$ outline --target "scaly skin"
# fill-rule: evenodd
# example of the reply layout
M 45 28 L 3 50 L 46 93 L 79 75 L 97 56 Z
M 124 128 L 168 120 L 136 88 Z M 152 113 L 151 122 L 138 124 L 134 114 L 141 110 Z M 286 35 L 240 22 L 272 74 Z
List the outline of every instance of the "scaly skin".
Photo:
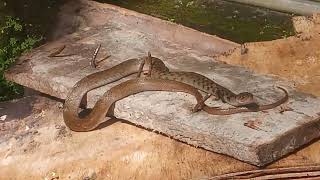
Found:
M 271 109 L 276 107 L 284 103 L 288 100 L 288 91 L 281 87 L 277 87 L 280 89 L 285 93 L 285 96 L 273 103 L 264 105 L 252 104 L 252 106 L 244 107 L 240 107 L 224 109 L 214 108 L 216 107 L 210 107 L 206 105 L 202 104 L 200 105 L 201 107 L 201 109 L 210 114 L 217 115 L 227 115 L 245 112 L 256 112 Z
M 89 75 L 85 77 L 76 83 L 67 97 L 65 101 L 64 106 L 63 114 L 64 120 L 67 125 L 71 124 L 72 125 L 79 123 L 81 124 L 82 119 L 78 115 L 78 111 L 80 104 L 84 102 L 85 99 L 85 106 L 86 104 L 86 95 L 89 91 L 121 79 L 122 78 L 138 72 L 144 64 L 144 60 L 140 59 L 130 59 L 109 69 L 97 72 Z M 89 121 L 86 123 L 89 123 L 98 117 L 102 118 L 106 115 L 101 113 L 91 113 L 91 116 L 84 119 L 84 121 Z M 71 126 L 67 126 L 71 129 L 78 129 Z M 89 129 L 91 127 L 87 126 L 84 130 Z
M 288 93 L 284 88 L 278 87 L 285 92 L 285 96 L 279 100 L 273 103 L 265 105 L 258 105 L 254 99 L 252 94 L 248 92 L 244 92 L 237 94 L 234 93 L 228 89 L 222 86 L 210 79 L 200 74 L 193 72 L 170 72 L 166 69 L 157 68 L 153 69 L 153 66 L 159 62 L 153 62 L 155 58 L 150 55 L 152 54 L 148 54 L 148 58 L 147 58 L 145 63 L 150 65 L 151 73 L 149 74 L 152 78 L 159 79 L 172 80 L 190 85 L 202 91 L 214 96 L 214 100 L 218 100 L 220 99 L 224 102 L 236 107 L 238 108 L 221 109 L 209 107 L 205 105 L 203 107 L 205 111 L 211 114 L 222 115 L 233 114 L 243 112 L 251 112 L 260 111 L 264 110 L 271 109 L 280 105 L 288 100 Z M 196 111 L 197 109 L 193 110 Z
M 155 73 L 151 73 L 151 77 L 157 79 L 163 79 L 172 80 L 185 83 L 195 87 L 200 90 L 207 93 L 213 95 L 215 100 L 219 100 L 220 99 L 224 102 L 236 107 L 243 106 L 250 104 L 255 103 L 253 96 L 251 93 L 245 92 L 238 94 L 236 94 L 224 87 L 218 84 L 212 80 L 200 74 L 193 72 L 159 72 Z
M 197 103 L 202 103 L 203 99 L 201 95 L 198 90 L 193 87 L 186 84 L 174 81 L 157 79 L 139 78 L 126 81 L 117 85 L 113 87 L 109 90 L 98 100 L 90 113 L 85 117 L 80 119 L 77 115 L 76 111 L 68 109 L 64 110 L 64 119 L 66 124 L 71 130 L 76 131 L 89 131 L 94 129 L 100 124 L 108 120 L 105 117 L 106 114 L 111 115 L 113 114 L 113 109 L 112 107 L 114 103 L 126 97 L 140 92 L 147 91 L 162 91 L 183 92 L 188 93 L 196 97 Z
M 155 79 L 161 79 L 172 80 L 184 83 L 192 86 L 214 97 L 214 100 L 218 100 L 220 99 L 224 102 L 236 107 L 241 107 L 256 103 L 252 94 L 248 92 L 244 92 L 237 94 L 234 93 L 228 89 L 222 86 L 210 79 L 200 74 L 193 72 L 171 72 L 166 68 L 162 68 L 163 66 L 158 65 L 159 61 L 155 61 L 156 58 L 151 56 L 150 52 L 145 62 L 148 66 L 150 70 L 149 76 Z
M 204 105 L 204 101 L 200 101 L 200 96 L 195 91 L 198 89 L 208 93 L 212 94 L 226 102 L 237 105 L 252 101 L 251 97 L 246 95 L 246 93 L 241 93 L 245 96 L 236 95 L 227 89 L 219 85 L 213 81 L 199 74 L 191 72 L 170 72 L 163 62 L 160 59 L 152 57 L 150 55 L 141 59 L 131 59 L 117 65 L 109 69 L 94 73 L 82 79 L 75 85 L 65 101 L 63 115 L 65 123 L 71 130 L 78 131 L 88 131 L 92 130 L 105 121 L 105 116 L 109 109 L 112 108 L 112 104 L 117 101 L 130 95 L 145 91 L 152 91 L 156 90 L 185 92 L 194 95 L 197 99 L 199 105 L 208 113 L 218 115 L 224 115 L 245 112 L 249 112 L 270 109 L 279 105 L 286 101 L 288 98 L 287 92 L 284 90 L 287 96 L 274 103 L 268 105 L 264 105 L 254 109 L 249 109 L 241 107 L 228 109 L 220 109 L 209 107 Z M 145 62 L 147 62 L 145 66 L 149 68 L 149 75 L 151 75 L 152 79 L 147 79 L 125 82 L 112 88 L 112 92 L 117 92 L 113 98 L 113 93 L 107 92 L 99 100 L 94 107 L 92 112 L 84 118 L 79 118 L 78 114 L 78 110 L 82 100 L 90 90 L 100 87 L 135 73 L 140 73 Z M 134 83 L 139 83 L 135 85 Z
M 130 85 L 135 81 L 126 82 L 115 87 L 113 91 L 118 92 L 116 87 L 121 88 L 119 92 L 123 94 L 117 94 L 114 98 L 111 92 L 107 93 L 98 100 L 90 114 L 82 118 L 78 117 L 78 110 L 80 105 L 86 98 L 86 94 L 91 90 L 108 84 L 135 73 L 141 73 L 142 67 L 144 66 L 150 69 L 148 71 L 152 73 L 156 71 L 166 72 L 170 71 L 161 60 L 156 58 L 152 58 L 153 65 L 149 64 L 144 65 L 146 59 L 150 59 L 150 57 L 145 57 L 140 59 L 130 59 L 119 64 L 109 69 L 91 74 L 85 77 L 75 84 L 65 101 L 63 115 L 65 123 L 71 130 L 78 131 L 89 131 L 95 129 L 100 124 L 106 120 L 105 115 L 111 107 L 112 103 L 118 100 L 139 92 L 151 90 L 181 91 L 194 95 L 197 99 L 199 104 L 203 105 L 203 100 L 201 95 L 196 89 L 191 86 L 186 84 L 168 80 L 151 80 L 139 81 L 140 85 L 138 90 L 134 90 L 135 85 Z M 145 87 L 141 86 L 145 83 Z M 216 110 L 212 110 L 213 113 Z

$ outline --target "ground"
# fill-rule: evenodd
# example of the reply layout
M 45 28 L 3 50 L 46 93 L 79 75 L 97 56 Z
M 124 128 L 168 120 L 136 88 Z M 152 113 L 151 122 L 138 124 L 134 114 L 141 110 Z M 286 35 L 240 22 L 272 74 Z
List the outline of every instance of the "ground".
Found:
M 248 53 L 242 54 L 240 53 L 240 49 L 237 49 L 233 52 L 231 52 L 226 55 L 219 57 L 219 60 L 224 61 L 230 64 L 234 64 L 247 67 L 259 73 L 268 74 L 274 74 L 288 79 L 294 81 L 298 89 L 304 92 L 320 96 L 320 86 L 316 83 L 320 81 L 320 63 L 319 59 L 320 55 L 319 47 L 320 43 L 320 15 L 315 15 L 312 17 L 294 17 L 293 21 L 297 34 L 296 36 L 286 38 L 272 41 L 264 42 L 249 43 L 245 44 Z
M 0 158 L 0 175 L 9 179 L 104 179 L 185 179 L 207 177 L 225 173 L 253 169 L 257 168 L 232 158 L 187 145 L 162 135 L 125 122 L 114 122 L 109 126 L 93 132 L 83 133 L 72 132 L 65 127 L 62 116 L 62 103 L 51 98 L 40 95 L 30 95 L 18 100 L 0 103 Z M 299 90 L 320 96 L 320 87 L 318 83 L 320 79 L 320 50 L 320 16 L 308 17 L 297 17 L 293 19 L 298 34 L 293 37 L 266 42 L 249 43 L 245 44 L 246 50 L 236 49 L 217 58 L 222 61 L 247 67 L 259 73 L 278 75 L 294 82 Z M 295 166 L 316 164 L 320 164 L 320 141 L 315 141 L 300 150 L 268 166 L 273 167 Z M 60 22 L 60 26 L 73 25 L 69 27 L 77 27 L 77 22 L 83 23 L 89 20 L 82 15 L 78 15 L 70 22 Z M 60 16 L 66 16 L 72 8 L 64 7 L 65 13 Z M 57 32 L 54 36 L 59 36 L 67 32 Z

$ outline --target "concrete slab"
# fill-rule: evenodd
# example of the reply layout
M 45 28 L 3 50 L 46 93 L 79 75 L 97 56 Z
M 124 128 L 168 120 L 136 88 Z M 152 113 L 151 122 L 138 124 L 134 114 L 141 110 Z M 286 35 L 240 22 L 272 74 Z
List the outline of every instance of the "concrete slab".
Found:
M 6 78 L 22 85 L 59 98 L 64 99 L 74 84 L 83 77 L 96 71 L 89 66 L 90 59 L 95 49 L 101 42 L 102 46 L 98 59 L 109 53 L 110 58 L 103 63 L 101 69 L 109 68 L 129 58 L 145 56 L 147 51 L 151 51 L 153 55 L 162 59 L 172 70 L 195 71 L 211 78 L 235 92 L 248 91 L 254 93 L 261 103 L 267 103 L 276 100 L 284 95 L 273 86 L 280 85 L 289 90 L 290 98 L 287 104 L 293 110 L 280 113 L 278 108 L 264 112 L 245 113 L 225 116 L 217 116 L 209 115 L 204 112 L 192 114 L 190 110 L 195 103 L 195 99 L 183 93 L 157 92 L 144 92 L 124 99 L 116 103 L 115 115 L 120 118 L 126 119 L 131 122 L 165 134 L 175 139 L 216 152 L 225 154 L 258 166 L 262 166 L 274 161 L 303 145 L 320 136 L 320 99 L 313 96 L 295 91 L 292 83 L 274 76 L 268 76 L 256 74 L 247 69 L 235 66 L 228 65 L 215 61 L 213 57 L 219 53 L 223 53 L 238 46 L 237 44 L 181 26 L 110 5 L 104 5 L 106 23 L 98 27 L 88 27 L 76 33 L 63 37 L 57 41 L 46 44 L 19 58 L 16 64 L 6 72 Z M 47 57 L 52 49 L 66 43 L 67 47 L 62 53 L 74 53 L 77 55 L 71 57 L 51 58 Z M 114 84 L 89 92 L 89 106 L 92 106 L 101 95 Z M 210 105 L 228 107 L 219 102 L 212 102 Z M 256 128 L 245 127 L 246 123 L 254 124 Z

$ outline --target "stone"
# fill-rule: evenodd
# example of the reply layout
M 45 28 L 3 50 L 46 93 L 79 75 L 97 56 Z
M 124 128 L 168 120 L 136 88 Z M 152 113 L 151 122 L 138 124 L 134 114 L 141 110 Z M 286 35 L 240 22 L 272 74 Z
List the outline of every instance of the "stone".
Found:
M 189 95 L 183 93 L 163 92 L 145 92 L 125 98 L 116 103 L 115 116 L 152 130 L 160 132 L 180 141 L 215 152 L 225 154 L 246 162 L 259 166 L 263 166 L 278 159 L 320 136 L 320 99 L 311 95 L 302 93 L 295 90 L 293 83 L 275 76 L 256 74 L 249 70 L 241 67 L 225 64 L 214 59 L 217 54 L 221 54 L 240 46 L 238 44 L 196 31 L 185 27 L 110 5 L 105 5 L 105 24 L 93 27 L 87 27 L 80 31 L 66 36 L 37 48 L 19 58 L 14 66 L 9 69 L 5 75 L 7 79 L 49 95 L 59 98 L 64 100 L 75 83 L 84 77 L 94 72 L 109 68 L 127 59 L 145 56 L 149 50 L 153 56 L 161 58 L 172 71 L 194 71 L 213 79 L 220 84 L 237 93 L 245 91 L 252 92 L 257 98 L 261 104 L 271 103 L 285 95 L 274 86 L 278 85 L 288 89 L 290 97 L 284 108 L 291 110 L 282 112 L 283 108 L 277 108 L 263 112 L 243 113 L 225 116 L 211 115 L 204 112 L 192 113 L 191 109 L 196 103 L 195 99 Z M 93 106 L 97 99 L 107 90 L 118 82 L 116 82 L 89 92 L 88 97 L 89 108 Z M 90 61 L 95 49 L 101 43 L 101 49 L 96 59 L 100 59 L 107 55 L 112 55 L 101 63 L 99 69 L 95 69 L 90 66 Z M 72 53 L 77 55 L 65 57 L 48 57 L 49 54 L 61 45 L 67 45 L 62 54 Z M 222 103 L 209 100 L 209 105 L 213 106 L 230 107 Z

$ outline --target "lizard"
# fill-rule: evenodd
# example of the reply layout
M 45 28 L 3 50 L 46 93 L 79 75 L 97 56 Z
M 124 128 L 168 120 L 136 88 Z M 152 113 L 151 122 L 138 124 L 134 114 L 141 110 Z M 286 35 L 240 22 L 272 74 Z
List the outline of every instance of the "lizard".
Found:
M 201 109 L 210 114 L 215 115 L 228 115 L 237 113 L 248 112 L 255 112 L 262 111 L 274 108 L 284 103 L 288 100 L 289 96 L 287 90 L 282 87 L 278 87 L 280 86 L 276 87 L 278 88 L 284 92 L 285 94 L 285 96 L 274 102 L 269 104 L 265 104 L 261 105 L 256 103 L 248 105 L 241 107 L 237 107 L 225 109 L 221 109 L 214 107 L 210 107 L 204 104 L 204 102 L 202 102 L 194 107 L 193 112 L 197 111 L 200 109 Z M 206 99 L 205 97 L 204 100 Z
M 265 105 L 260 105 L 256 102 L 252 93 L 246 92 L 242 92 L 237 94 L 226 88 L 220 85 L 216 82 L 200 74 L 193 72 L 188 72 L 184 71 L 180 72 L 171 72 L 167 69 L 162 69 L 157 67 L 159 62 L 154 60 L 157 58 L 151 56 L 151 54 L 149 51 L 148 56 L 145 62 L 149 68 L 146 75 L 152 78 L 159 79 L 172 80 L 190 85 L 208 94 L 204 99 L 205 102 L 210 96 L 215 97 L 212 99 L 217 100 L 221 99 L 223 103 L 227 103 L 238 108 L 232 108 L 228 109 L 229 111 L 224 110 L 216 111 L 220 109 L 212 107 L 204 106 L 203 104 L 199 104 L 193 111 L 199 110 L 201 106 L 207 112 L 211 114 L 217 114 L 221 115 L 238 113 L 243 112 L 247 112 L 260 111 L 274 108 L 282 104 L 288 100 L 288 93 L 283 87 L 277 87 L 285 93 L 285 96 L 273 103 Z M 156 68 L 152 68 L 155 66 Z

